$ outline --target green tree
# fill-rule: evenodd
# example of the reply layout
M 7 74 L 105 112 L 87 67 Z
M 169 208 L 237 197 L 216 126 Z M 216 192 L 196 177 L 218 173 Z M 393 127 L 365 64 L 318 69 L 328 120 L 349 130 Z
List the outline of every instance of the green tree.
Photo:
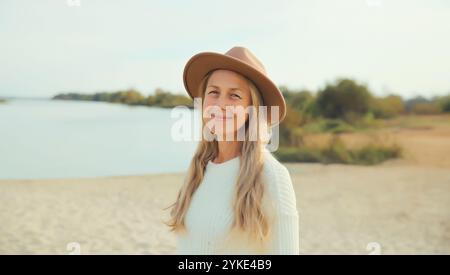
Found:
M 450 95 L 448 95 L 446 96 L 438 97 L 436 100 L 438 103 L 442 112 L 450 113 Z
M 324 117 L 331 118 L 340 118 L 350 122 L 361 117 L 369 111 L 372 96 L 368 89 L 365 85 L 361 85 L 350 79 L 338 79 L 335 84 L 328 84 L 323 90 L 319 91 L 316 104 L 319 111 Z
M 399 115 L 405 112 L 405 105 L 401 97 L 396 95 L 390 95 L 385 97 L 379 98 L 373 98 L 371 104 L 371 108 L 374 115 L 378 118 L 391 118 L 395 116 Z

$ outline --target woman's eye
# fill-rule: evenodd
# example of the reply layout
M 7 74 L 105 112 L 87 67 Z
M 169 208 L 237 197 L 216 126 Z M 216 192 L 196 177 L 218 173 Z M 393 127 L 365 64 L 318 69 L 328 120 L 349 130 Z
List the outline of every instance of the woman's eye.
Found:
M 241 97 L 237 94 L 232 94 L 231 96 L 235 98 L 241 99 Z
M 211 91 L 207 94 L 217 94 L 218 92 L 214 90 L 212 91 Z

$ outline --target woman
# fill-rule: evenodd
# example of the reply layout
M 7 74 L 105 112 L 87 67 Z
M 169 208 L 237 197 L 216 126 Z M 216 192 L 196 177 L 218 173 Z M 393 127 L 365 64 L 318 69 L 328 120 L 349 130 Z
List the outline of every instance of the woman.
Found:
M 245 47 L 235 47 L 224 54 L 206 52 L 195 55 L 187 63 L 184 70 L 184 84 L 191 98 L 202 98 L 203 129 L 204 135 L 191 162 L 185 181 L 178 194 L 176 202 L 172 205 L 170 226 L 177 234 L 177 249 L 179 254 L 298 254 L 299 250 L 298 214 L 295 195 L 290 176 L 286 168 L 275 159 L 267 149 L 267 140 L 263 134 L 251 135 L 255 127 L 270 134 L 270 129 L 284 118 L 286 106 L 282 94 L 274 83 L 267 77 L 262 63 Z M 267 107 L 267 120 L 262 107 Z

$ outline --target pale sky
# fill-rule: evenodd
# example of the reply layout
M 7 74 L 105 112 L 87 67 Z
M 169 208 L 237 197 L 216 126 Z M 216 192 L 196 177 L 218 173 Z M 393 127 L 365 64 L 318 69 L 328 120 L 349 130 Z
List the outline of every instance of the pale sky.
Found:
M 296 89 L 305 88 L 315 91 L 338 77 L 350 77 L 367 84 L 376 95 L 395 93 L 408 98 L 418 95 L 430 96 L 450 93 L 450 0 L 283 0 L 171 1 L 79 0 L 80 6 L 76 5 L 77 1 L 57 0 L 36 1 L 22 0 L 0 0 L 0 96 L 49 97 L 60 92 L 76 91 L 86 93 L 101 91 L 112 91 L 133 87 L 148 95 L 157 87 L 184 94 L 182 72 L 185 64 L 192 55 L 202 51 L 224 52 L 236 45 L 247 47 L 261 59 L 275 83 Z

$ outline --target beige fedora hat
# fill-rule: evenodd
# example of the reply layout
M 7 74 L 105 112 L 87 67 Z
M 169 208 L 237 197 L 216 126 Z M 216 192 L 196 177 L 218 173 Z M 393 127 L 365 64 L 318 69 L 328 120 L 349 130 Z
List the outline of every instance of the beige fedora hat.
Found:
M 277 122 L 271 124 L 278 124 L 283 120 L 286 114 L 286 104 L 283 95 L 274 82 L 269 78 L 263 65 L 259 59 L 247 48 L 238 46 L 232 48 L 224 54 L 213 52 L 202 52 L 191 57 L 185 66 L 183 74 L 184 85 L 191 98 L 201 97 L 199 89 L 201 81 L 208 72 L 217 69 L 224 69 L 236 72 L 248 78 L 253 82 L 260 92 L 263 99 L 263 105 L 268 106 L 268 117 L 270 120 L 270 111 L 273 106 L 279 106 L 279 117 Z

